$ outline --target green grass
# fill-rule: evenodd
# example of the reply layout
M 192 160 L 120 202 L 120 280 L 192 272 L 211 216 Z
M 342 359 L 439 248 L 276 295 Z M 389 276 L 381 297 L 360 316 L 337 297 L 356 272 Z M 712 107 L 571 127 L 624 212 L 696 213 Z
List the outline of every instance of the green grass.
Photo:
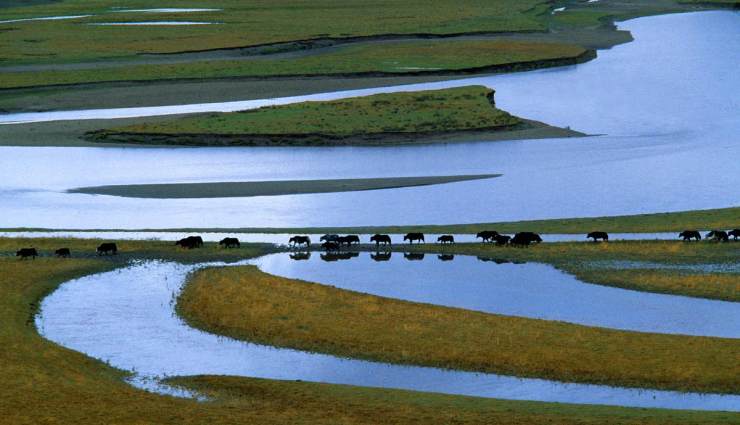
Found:
M 266 77 L 308 75 L 379 74 L 399 74 L 452 72 L 507 65 L 512 69 L 530 69 L 545 66 L 551 61 L 564 59 L 576 61 L 587 52 L 584 48 L 567 44 L 515 41 L 460 40 L 456 41 L 416 41 L 351 45 L 322 53 L 287 59 L 255 58 L 247 60 L 221 60 L 171 64 L 131 65 L 92 69 L 54 70 L 31 72 L 3 72 L 0 88 L 13 88 L 49 85 L 120 81 L 143 81 L 165 79 L 225 78 L 242 77 Z
M 122 381 L 125 374 L 104 364 L 45 340 L 39 336 L 30 320 L 40 300 L 64 281 L 87 274 L 109 270 L 117 265 L 105 259 L 88 259 L 19 261 L 14 258 L 0 258 L 0 380 L 0 415 L 3 423 L 14 424 L 188 424 L 227 424 L 240 423 L 263 424 L 374 424 L 380 416 L 386 423 L 403 424 L 454 423 L 463 424 L 494 423 L 516 425 L 547 423 L 556 425 L 617 423 L 624 424 L 703 424 L 740 423 L 740 415 L 731 413 L 679 411 L 495 400 L 434 394 L 333 385 L 230 377 L 189 377 L 173 379 L 177 384 L 190 387 L 209 395 L 213 401 L 203 402 L 160 396 L 134 389 Z M 66 245 L 78 250 L 90 250 L 100 241 L 48 239 L 20 240 L 0 238 L 0 251 L 7 255 L 7 251 L 32 242 L 43 250 Z M 166 258 L 203 254 L 181 254 L 170 245 L 157 242 L 138 241 L 121 243 L 134 256 L 162 255 Z
M 396 300 L 265 274 L 254 266 L 202 269 L 193 275 L 178 300 L 178 312 L 193 324 L 209 331 L 248 341 L 385 362 L 411 364 L 511 375 L 610 385 L 710 392 L 740 393 L 740 386 L 736 378 L 740 372 L 740 365 L 735 361 L 740 349 L 736 341 L 727 339 L 652 334 L 603 329 L 548 321 L 505 316 Z
M 152 13 L 110 13 L 110 7 L 141 8 L 159 7 L 146 0 L 102 0 L 92 3 L 85 0 L 67 0 L 57 3 L 14 9 L 0 9 L 0 20 L 45 16 L 98 14 L 94 17 L 70 21 L 42 21 L 0 25 L 0 29 L 11 29 L 0 38 L 0 50 L 5 63 L 53 63 L 126 57 L 141 53 L 156 53 L 228 48 L 328 37 L 369 36 L 383 34 L 450 34 L 472 32 L 526 31 L 547 29 L 540 16 L 548 7 L 544 0 L 440 0 L 432 3 L 421 0 L 383 0 L 371 2 L 356 0 L 341 2 L 330 0 L 257 0 L 246 3 L 238 0 L 181 1 L 167 7 L 223 8 L 223 11 L 180 14 Z M 161 27 L 97 27 L 84 24 L 99 22 L 155 21 L 161 20 L 183 20 L 221 22 L 216 25 Z
M 386 133 L 416 133 L 466 131 L 507 127 L 521 123 L 519 119 L 493 107 L 490 98 L 494 95 L 490 89 L 480 86 L 471 86 L 442 90 L 384 94 L 322 102 L 305 102 L 296 104 L 261 108 L 256 110 L 227 113 L 212 113 L 156 123 L 148 123 L 106 130 L 111 133 L 176 134 L 255 135 L 283 135 L 287 137 L 294 135 L 312 135 L 334 137 L 361 136 Z

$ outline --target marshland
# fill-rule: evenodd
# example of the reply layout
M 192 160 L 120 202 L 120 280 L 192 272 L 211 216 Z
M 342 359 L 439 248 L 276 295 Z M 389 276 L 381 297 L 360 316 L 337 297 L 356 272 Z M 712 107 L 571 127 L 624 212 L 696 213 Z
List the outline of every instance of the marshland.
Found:
M 738 29 L 738 1 L 405 1 L 214 1 L 186 2 L 42 0 L 0 4 L 0 323 L 0 413 L 6 423 L 174 423 L 337 424 L 412 423 L 691 424 L 740 423 L 740 258 L 737 153 Z M 477 237 L 496 233 L 491 243 Z

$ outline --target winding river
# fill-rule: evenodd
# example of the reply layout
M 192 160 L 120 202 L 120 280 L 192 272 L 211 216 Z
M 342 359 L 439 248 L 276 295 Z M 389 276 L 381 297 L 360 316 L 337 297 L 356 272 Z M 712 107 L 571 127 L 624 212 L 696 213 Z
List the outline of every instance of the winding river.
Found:
M 43 300 L 36 324 L 43 336 L 64 346 L 105 361 L 115 367 L 135 372 L 131 384 L 154 391 L 182 395 L 184 394 L 157 381 L 168 376 L 206 374 L 217 374 L 332 383 L 438 392 L 519 400 L 532 400 L 644 407 L 740 411 L 740 396 L 633 389 L 519 378 L 492 374 L 464 372 L 424 367 L 392 365 L 264 346 L 230 339 L 190 328 L 174 313 L 174 302 L 189 272 L 211 265 L 225 265 L 220 263 L 189 265 L 153 261 L 135 263 L 123 269 L 92 275 L 64 283 L 59 289 Z M 531 272 L 552 277 L 557 271 L 534 265 L 517 265 L 518 271 L 504 271 L 506 265 L 486 263 L 495 273 L 522 277 Z M 695 308 L 702 300 L 675 297 L 674 307 L 687 310 Z M 282 270 L 277 255 L 256 260 L 263 268 Z M 737 324 L 723 322 L 705 328 L 738 334 Z M 472 264 L 456 261 L 445 266 L 466 274 Z M 463 287 L 452 293 L 464 298 L 481 287 Z M 439 280 L 430 284 L 429 293 L 437 293 Z M 335 268 L 337 275 L 348 275 L 348 268 Z M 723 320 L 721 316 L 712 316 L 705 321 Z M 502 285 L 499 280 L 486 283 L 492 286 Z M 578 296 L 571 304 L 584 302 Z M 560 278 L 558 283 L 568 285 Z
M 482 84 L 496 89 L 497 105 L 517 115 L 602 136 L 582 138 L 371 148 L 212 148 L 184 149 L 0 147 L 0 227 L 90 228 L 263 227 L 435 224 L 629 214 L 737 206 L 740 172 L 733 159 L 740 157 L 740 97 L 740 72 L 740 12 L 720 11 L 646 17 L 618 24 L 633 33 L 636 41 L 599 52 L 598 59 L 581 65 L 516 74 L 474 77 L 435 83 L 311 95 L 294 98 L 122 110 L 71 111 L 2 115 L 0 122 L 60 120 L 240 109 L 312 99 L 330 99 L 371 93 Z M 366 192 L 204 200 L 134 199 L 66 193 L 67 189 L 83 186 L 118 184 L 349 178 L 500 173 L 505 175 L 495 180 Z

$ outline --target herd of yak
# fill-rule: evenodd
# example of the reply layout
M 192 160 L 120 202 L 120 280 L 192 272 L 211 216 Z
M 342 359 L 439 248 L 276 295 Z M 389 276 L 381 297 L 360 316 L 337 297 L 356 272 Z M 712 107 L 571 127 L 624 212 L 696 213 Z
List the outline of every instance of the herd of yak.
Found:
M 542 238 L 537 233 L 529 232 L 520 232 L 512 236 L 504 235 L 492 230 L 488 230 L 477 233 L 476 238 L 481 239 L 483 243 L 492 243 L 498 246 L 510 246 L 523 247 L 542 242 Z M 342 236 L 335 234 L 326 234 L 320 238 L 322 250 L 331 251 L 339 251 L 344 246 L 350 247 L 361 242 L 358 235 L 350 235 Z M 740 238 L 740 228 L 729 231 L 713 230 L 704 235 L 706 239 L 721 242 L 726 242 Z M 201 248 L 204 242 L 201 236 L 189 236 L 176 242 L 175 245 L 186 249 Z M 118 251 L 117 243 L 107 242 L 99 245 L 96 250 L 97 255 L 115 255 Z M 370 239 L 370 243 L 375 243 L 377 248 L 381 246 L 388 247 L 393 243 L 389 234 L 375 234 Z M 416 243 L 425 243 L 425 234 L 411 231 L 404 236 L 403 241 L 410 244 Z M 308 236 L 294 236 L 289 239 L 289 245 L 296 247 L 302 246 L 311 247 L 311 241 Z M 701 232 L 694 230 L 685 230 L 677 236 L 685 241 L 702 240 Z M 30 258 L 35 259 L 39 254 L 35 248 L 22 248 L 16 252 L 16 256 L 22 259 Z M 240 241 L 236 238 L 228 237 L 219 241 L 219 246 L 226 248 L 240 248 Z M 606 232 L 596 231 L 587 234 L 586 238 L 595 241 L 609 241 L 609 236 Z M 454 235 L 440 235 L 436 242 L 442 244 L 455 244 Z M 55 251 L 55 257 L 66 258 L 71 256 L 70 248 L 60 248 Z

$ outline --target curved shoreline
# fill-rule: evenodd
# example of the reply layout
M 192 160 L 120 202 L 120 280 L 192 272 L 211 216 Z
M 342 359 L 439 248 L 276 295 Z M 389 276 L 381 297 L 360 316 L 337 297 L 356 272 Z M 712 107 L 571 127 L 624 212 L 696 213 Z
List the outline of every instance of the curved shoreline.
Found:
M 43 336 L 64 346 L 107 361 L 113 366 L 126 370 L 136 370 L 139 377 L 150 378 L 149 385 L 136 379 L 131 383 L 164 393 L 171 389 L 151 383 L 167 376 L 212 374 L 217 375 L 236 375 L 382 387 L 521 400 L 557 401 L 575 403 L 709 410 L 738 410 L 739 395 L 681 393 L 670 391 L 625 389 L 586 384 L 560 383 L 539 379 L 459 372 L 419 367 L 398 366 L 274 348 L 241 342 L 189 328 L 172 311 L 171 297 L 177 296 L 187 274 L 196 268 L 223 263 L 211 263 L 189 266 L 158 262 L 149 262 L 111 272 L 101 273 L 67 282 L 43 300 L 41 312 L 36 319 L 40 332 Z M 99 296 L 86 299 L 83 304 L 70 305 L 64 304 L 78 298 L 75 291 L 94 291 Z M 125 314 L 130 320 L 111 320 L 107 313 Z M 166 343 L 154 346 L 148 343 L 165 336 Z M 619 394 L 620 402 L 614 399 L 615 394 Z

